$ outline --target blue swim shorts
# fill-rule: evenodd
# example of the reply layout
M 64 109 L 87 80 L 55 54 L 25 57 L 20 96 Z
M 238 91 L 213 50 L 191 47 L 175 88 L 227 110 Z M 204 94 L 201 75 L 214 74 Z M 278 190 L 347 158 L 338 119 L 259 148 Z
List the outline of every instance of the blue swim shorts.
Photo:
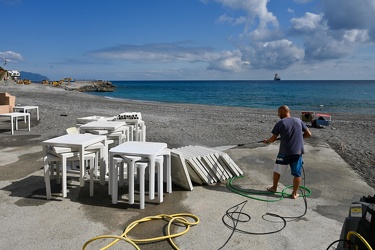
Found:
M 301 177 L 301 172 L 303 165 L 302 155 L 300 154 L 278 154 L 276 160 L 275 164 L 278 165 L 290 165 L 291 170 L 291 174 L 296 177 Z

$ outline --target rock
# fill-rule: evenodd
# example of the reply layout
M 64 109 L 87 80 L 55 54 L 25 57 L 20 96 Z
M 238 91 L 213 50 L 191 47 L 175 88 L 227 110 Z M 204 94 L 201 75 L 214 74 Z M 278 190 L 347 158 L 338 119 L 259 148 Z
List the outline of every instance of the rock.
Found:
M 79 81 L 81 82 L 76 82 L 72 84 L 68 84 L 64 86 L 66 90 L 76 90 L 82 92 L 110 92 L 114 91 L 115 87 L 111 82 L 107 81 Z

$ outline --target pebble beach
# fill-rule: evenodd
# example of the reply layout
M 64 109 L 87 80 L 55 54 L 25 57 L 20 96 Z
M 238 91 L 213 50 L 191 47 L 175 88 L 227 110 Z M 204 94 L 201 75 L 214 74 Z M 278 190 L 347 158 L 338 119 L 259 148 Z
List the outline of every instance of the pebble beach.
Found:
M 342 225 L 347 215 L 350 203 L 365 195 L 374 195 L 374 174 L 373 127 L 374 115 L 332 114 L 332 125 L 321 129 L 311 128 L 313 136 L 305 140 L 307 152 L 305 156 L 306 184 L 313 192 L 305 204 L 302 199 L 285 199 L 279 202 L 258 202 L 251 199 L 245 200 L 249 204 L 242 210 L 252 216 L 252 220 L 241 226 L 251 231 L 268 232 L 281 227 L 280 221 L 271 223 L 261 218 L 267 212 L 283 215 L 301 215 L 306 205 L 307 213 L 302 219 L 288 221 L 286 228 L 277 234 L 257 236 L 234 233 L 230 240 L 231 230 L 222 225 L 222 217 L 226 210 L 237 204 L 245 204 L 243 197 L 228 191 L 225 181 L 211 185 L 194 185 L 194 190 L 189 192 L 173 184 L 173 193 L 164 195 L 164 202 L 160 203 L 147 199 L 145 209 L 140 209 L 138 204 L 128 204 L 126 186 L 119 190 L 121 202 L 113 205 L 106 186 L 95 185 L 95 197 L 89 197 L 88 185 L 80 188 L 76 179 L 69 180 L 68 197 L 61 198 L 61 188 L 54 179 L 51 183 L 53 198 L 47 201 L 43 175 L 41 141 L 65 134 L 65 129 L 76 125 L 76 118 L 95 115 L 114 116 L 124 112 L 140 112 L 147 127 L 147 141 L 166 142 L 170 148 L 192 145 L 212 147 L 233 148 L 226 151 L 244 171 L 244 177 L 235 182 L 245 189 L 261 191 L 270 185 L 274 159 L 278 147 L 277 143 L 266 145 L 257 141 L 270 137 L 270 130 L 278 120 L 276 110 L 142 102 L 102 98 L 88 94 L 39 84 L 21 85 L 0 83 L 0 92 L 7 92 L 16 97 L 16 104 L 39 106 L 41 120 L 36 120 L 35 113 L 31 113 L 31 131 L 27 131 L 25 122 L 19 121 L 19 129 L 11 136 L 9 121 L 0 119 L 0 198 L 2 202 L 0 213 L 3 227 L 0 231 L 4 237 L 0 244 L 1 249 L 56 249 L 80 249 L 86 241 L 96 236 L 110 234 L 119 235 L 129 223 L 147 216 L 161 214 L 190 213 L 198 216 L 201 221 L 186 234 L 174 240 L 181 249 L 276 249 L 325 248 L 333 241 L 339 239 Z M 138 227 L 130 234 L 134 237 L 143 238 L 162 235 L 163 223 L 153 223 Z M 140 249 L 173 249 L 167 240 L 150 244 L 142 244 Z M 290 175 L 286 174 L 282 179 L 279 189 L 290 183 Z M 106 245 L 100 241 L 93 244 L 97 249 Z M 261 197 L 273 201 L 273 193 Z M 292 109 L 292 116 L 298 116 L 300 111 Z M 227 248 L 219 248 L 228 240 Z
M 104 116 L 115 116 L 124 112 L 140 112 L 147 126 L 147 140 L 165 142 L 172 148 L 189 145 L 218 146 L 246 144 L 242 147 L 256 147 L 265 146 L 256 142 L 270 136 L 272 128 L 278 119 L 276 110 L 214 106 L 144 102 L 115 99 L 109 99 L 75 91 L 71 91 L 46 85 L 33 83 L 29 85 L 9 84 L 2 82 L 0 86 L 0 92 L 7 92 L 16 97 L 16 105 L 34 105 L 39 106 L 41 119 L 32 123 L 31 131 L 18 131 L 12 137 L 8 128 L 9 124 L 2 122 L 0 128 L 1 147 L 15 146 L 25 144 L 37 144 L 44 140 L 64 134 L 66 128 L 76 126 L 76 118 L 95 115 Z M 375 115 L 369 114 L 332 113 L 332 122 L 330 126 L 322 128 L 310 128 L 313 136 L 305 142 L 314 145 L 321 143 L 328 143 L 359 175 L 363 177 L 370 186 L 375 187 L 375 143 L 373 139 L 375 135 Z M 293 110 L 293 106 L 290 105 L 292 116 L 299 117 L 301 110 Z

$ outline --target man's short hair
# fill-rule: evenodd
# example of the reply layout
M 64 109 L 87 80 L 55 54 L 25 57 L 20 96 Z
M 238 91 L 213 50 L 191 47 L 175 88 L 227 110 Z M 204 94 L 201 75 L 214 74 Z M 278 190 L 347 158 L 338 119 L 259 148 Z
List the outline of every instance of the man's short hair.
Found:
M 279 110 L 283 110 L 287 112 L 290 112 L 290 110 L 288 106 L 284 105 L 283 105 L 279 107 Z

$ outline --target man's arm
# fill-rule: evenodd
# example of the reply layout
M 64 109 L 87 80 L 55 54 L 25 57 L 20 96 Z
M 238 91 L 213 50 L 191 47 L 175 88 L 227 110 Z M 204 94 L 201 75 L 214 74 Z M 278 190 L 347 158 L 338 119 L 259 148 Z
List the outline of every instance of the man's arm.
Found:
M 265 139 L 264 138 L 263 143 L 267 144 L 272 143 L 277 140 L 277 138 L 278 136 L 273 134 L 269 139 Z
M 307 138 L 311 136 L 312 134 L 310 130 L 308 129 L 306 129 L 303 134 L 303 138 Z

